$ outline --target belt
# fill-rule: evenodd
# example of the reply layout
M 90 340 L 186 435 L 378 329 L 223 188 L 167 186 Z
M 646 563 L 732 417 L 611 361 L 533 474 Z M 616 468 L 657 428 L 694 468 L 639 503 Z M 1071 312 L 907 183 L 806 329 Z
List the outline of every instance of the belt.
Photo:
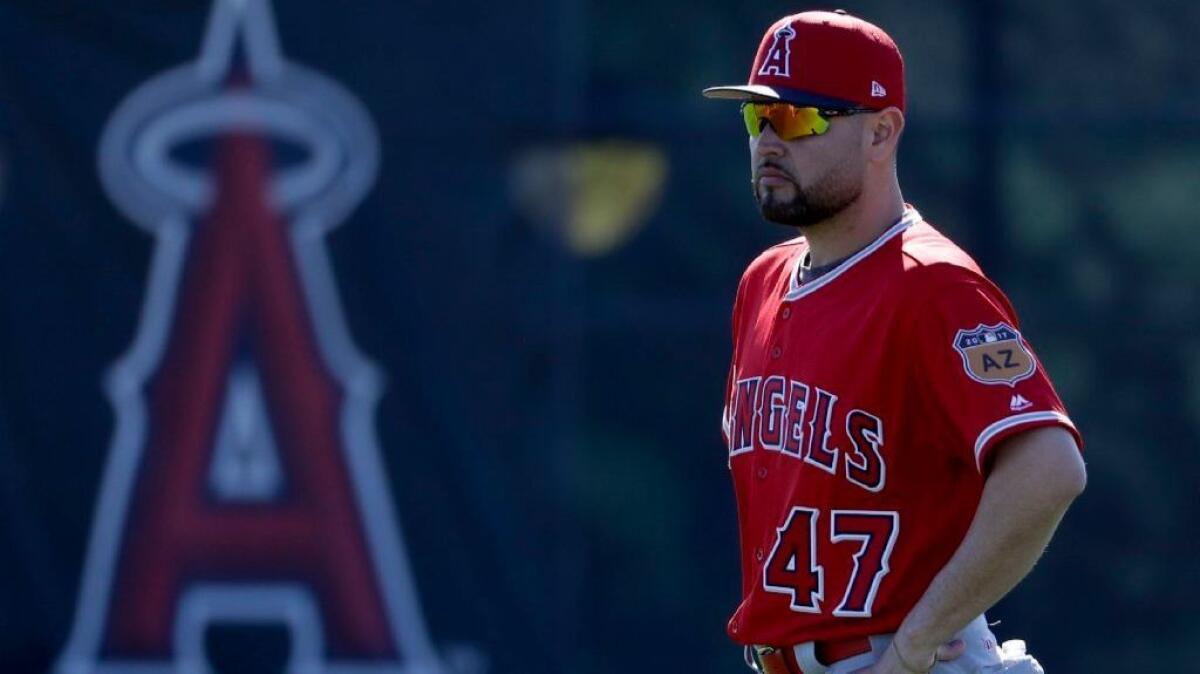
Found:
M 763 674 L 805 674 L 796 660 L 794 647 L 776 647 L 755 645 L 750 648 L 757 670 Z M 817 660 L 824 664 L 829 665 L 854 656 L 871 652 L 872 648 L 870 640 L 864 636 L 850 639 L 818 641 L 813 642 L 814 654 Z

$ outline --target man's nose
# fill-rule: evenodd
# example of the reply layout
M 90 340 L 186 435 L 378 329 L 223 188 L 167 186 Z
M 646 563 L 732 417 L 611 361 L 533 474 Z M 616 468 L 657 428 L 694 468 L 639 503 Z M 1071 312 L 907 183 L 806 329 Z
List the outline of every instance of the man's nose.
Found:
M 775 131 L 769 122 L 763 124 L 762 129 L 756 140 L 755 147 L 755 153 L 761 156 L 778 156 L 782 154 L 784 150 L 784 142 Z

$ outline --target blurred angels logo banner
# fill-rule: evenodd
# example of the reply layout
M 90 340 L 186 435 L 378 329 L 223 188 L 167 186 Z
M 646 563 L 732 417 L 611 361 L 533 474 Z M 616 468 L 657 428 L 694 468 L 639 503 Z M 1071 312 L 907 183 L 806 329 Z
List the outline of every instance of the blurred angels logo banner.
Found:
M 283 625 L 288 633 L 288 672 L 444 672 L 424 620 L 371 422 L 382 385 L 378 373 L 353 345 L 338 299 L 323 235 L 346 218 L 375 180 L 379 150 L 374 126 L 358 101 L 329 79 L 287 61 L 280 50 L 267 0 L 215 0 L 198 60 L 154 77 L 132 93 L 113 114 L 100 141 L 99 169 L 106 192 L 123 213 L 153 236 L 155 245 L 140 323 L 132 348 L 112 367 L 106 386 L 117 419 L 98 499 L 73 627 L 57 666 L 57 673 L 210 671 L 204 646 L 208 629 L 220 624 Z

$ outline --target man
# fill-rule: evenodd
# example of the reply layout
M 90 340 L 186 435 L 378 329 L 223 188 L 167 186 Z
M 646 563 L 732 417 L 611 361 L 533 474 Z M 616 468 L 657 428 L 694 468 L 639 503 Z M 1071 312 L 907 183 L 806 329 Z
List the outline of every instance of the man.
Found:
M 999 649 L 982 615 L 1030 571 L 1067 508 L 1085 486 L 1080 437 L 1027 341 L 1007 300 L 968 256 L 926 222 L 902 198 L 896 174 L 897 149 L 905 124 L 903 59 L 890 36 L 871 24 L 841 12 L 804 12 L 778 20 L 763 37 L 747 85 L 707 88 L 708 97 L 742 100 L 749 141 L 754 195 L 766 220 L 797 228 L 802 236 L 769 249 L 749 265 L 738 288 L 733 317 L 734 349 L 724 421 L 739 514 L 744 598 L 727 625 L 730 637 L 746 646 L 753 666 L 769 674 L 1042 671 L 1011 642 Z

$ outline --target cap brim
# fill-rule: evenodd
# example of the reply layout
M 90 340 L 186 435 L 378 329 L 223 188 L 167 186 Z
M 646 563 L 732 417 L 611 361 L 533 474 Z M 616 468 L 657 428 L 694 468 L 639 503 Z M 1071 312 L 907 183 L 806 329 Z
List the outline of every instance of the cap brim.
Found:
M 803 106 L 838 108 L 856 107 L 860 105 L 850 101 L 816 95 L 795 89 L 748 84 L 712 87 L 703 90 L 703 95 L 708 98 L 715 99 L 750 101 L 778 101 Z

